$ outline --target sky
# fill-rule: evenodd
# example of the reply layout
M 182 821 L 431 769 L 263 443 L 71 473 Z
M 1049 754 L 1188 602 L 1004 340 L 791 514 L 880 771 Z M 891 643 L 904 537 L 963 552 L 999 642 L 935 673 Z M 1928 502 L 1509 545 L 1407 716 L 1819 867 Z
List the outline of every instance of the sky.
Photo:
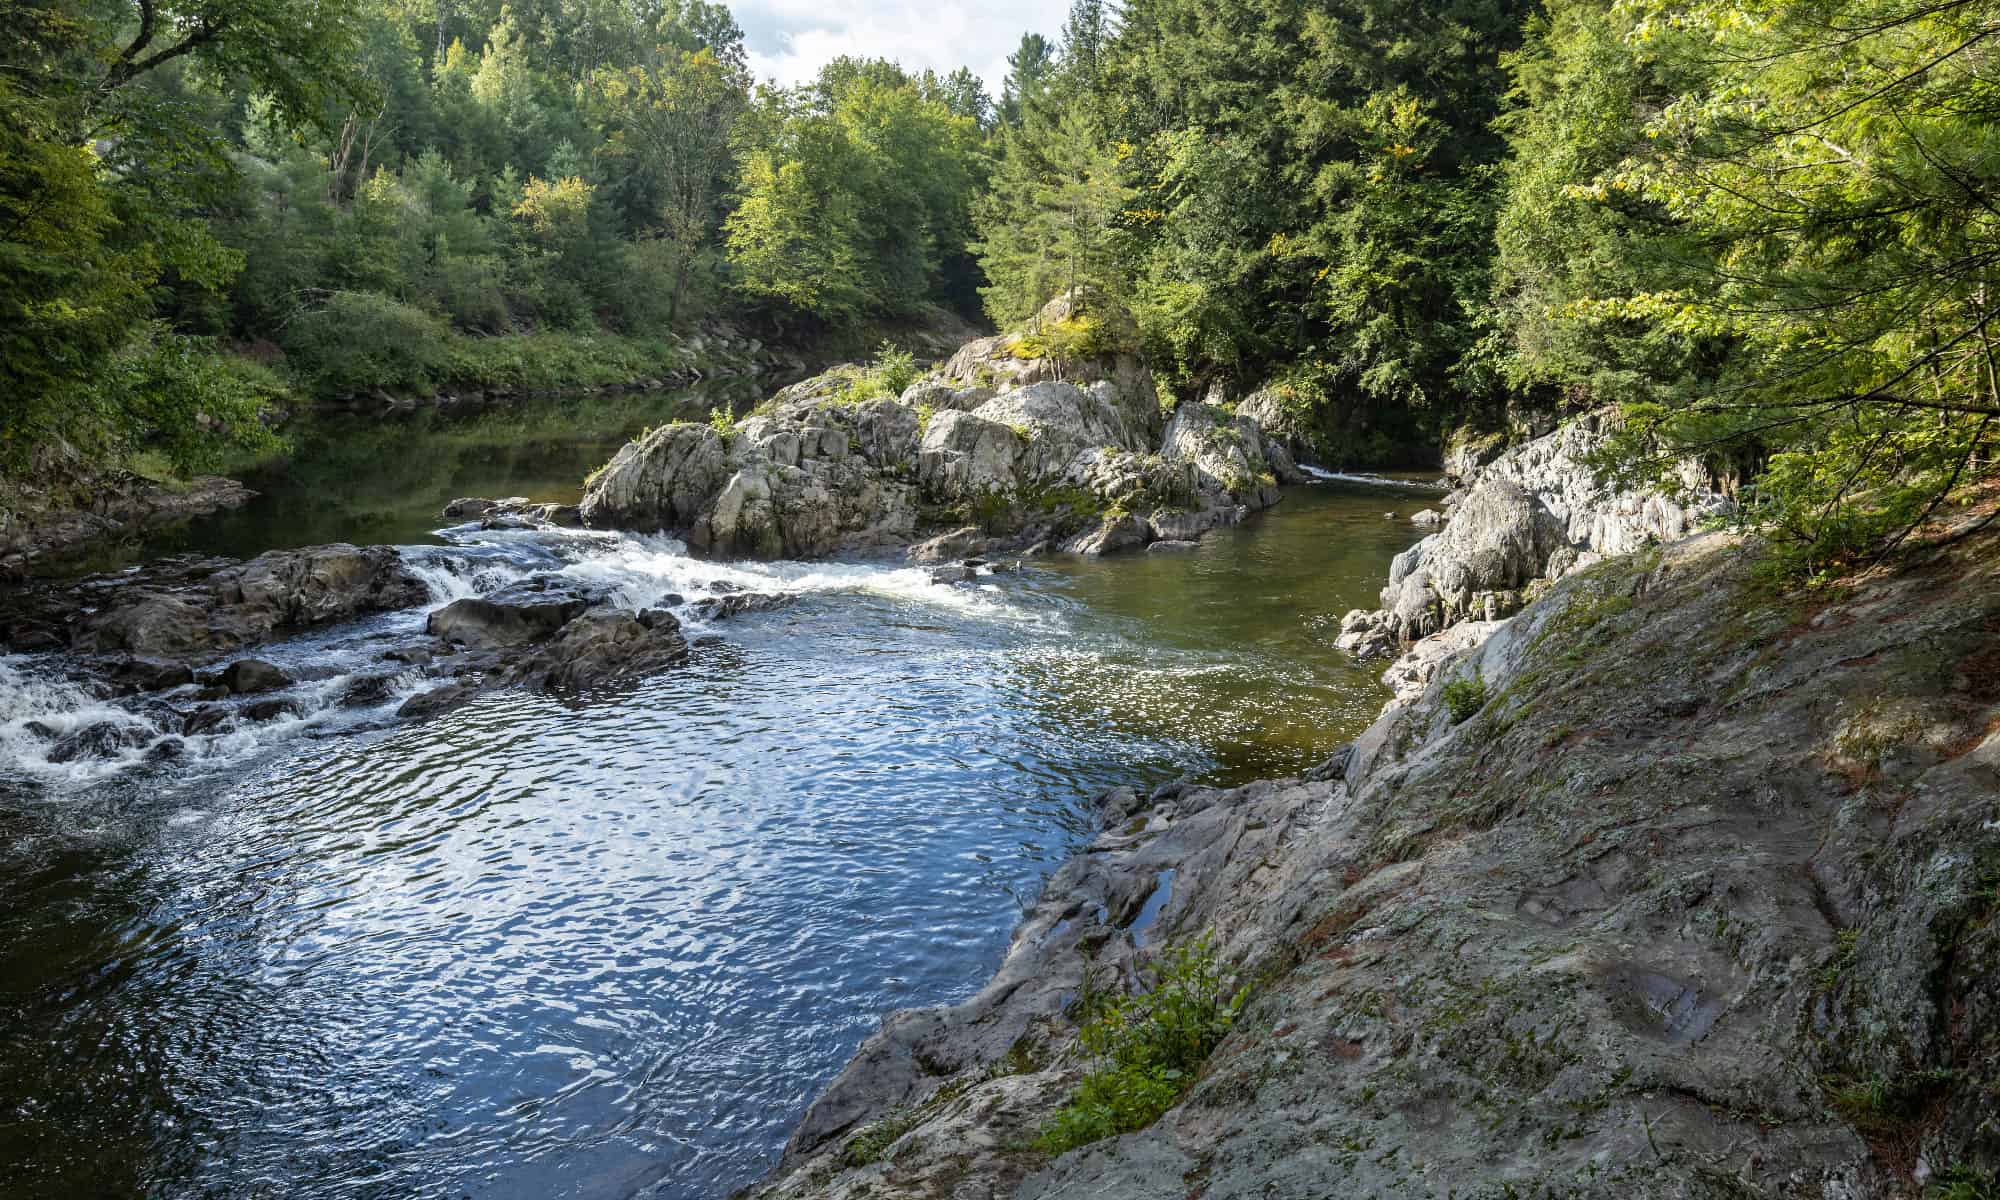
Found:
M 963 64 L 980 76 L 996 100 L 1007 70 L 1006 60 L 1024 32 L 1039 32 L 1054 42 L 1068 11 L 1068 0 L 1020 0 L 983 3 L 950 0 L 733 0 L 728 5 L 745 34 L 751 67 L 759 80 L 774 78 L 787 85 L 810 80 L 827 61 L 842 55 L 892 58 L 914 73 L 930 67 L 942 74 Z

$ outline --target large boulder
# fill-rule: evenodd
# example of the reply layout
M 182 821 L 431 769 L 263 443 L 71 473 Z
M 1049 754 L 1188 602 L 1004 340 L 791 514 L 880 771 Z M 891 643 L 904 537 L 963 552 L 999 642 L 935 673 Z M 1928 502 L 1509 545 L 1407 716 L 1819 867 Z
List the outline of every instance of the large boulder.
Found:
M 426 584 L 409 570 L 393 547 L 334 544 L 294 550 L 274 551 L 245 562 L 211 560 L 197 564 L 169 563 L 129 578 L 111 576 L 84 580 L 42 599 L 52 607 L 68 603 L 59 617 L 71 648 L 87 653 L 136 655 L 162 659 L 188 659 L 264 641 L 281 629 L 324 625 L 374 613 L 418 606 L 430 598 Z
M 934 414 L 924 432 L 919 458 L 919 479 L 927 494 L 951 501 L 1012 491 L 1020 483 L 1015 468 L 1026 440 L 1010 426 L 969 412 L 950 410 Z
M 1391 632 L 1406 641 L 1432 634 L 1456 621 L 1485 613 L 1474 608 L 1475 597 L 1488 593 L 1515 592 L 1542 577 L 1551 557 L 1569 544 L 1562 522 L 1533 494 L 1502 478 L 1480 483 L 1454 510 L 1453 518 L 1442 532 L 1429 536 L 1395 558 L 1381 598 Z
M 589 481 L 580 516 L 587 525 L 632 528 L 684 528 L 694 521 L 730 473 L 721 436 L 708 425 L 681 423 L 659 427 L 622 447 L 608 464 Z
M 482 648 L 511 647 L 543 641 L 591 608 L 598 598 L 543 578 L 512 585 L 486 596 L 459 599 L 429 615 L 426 628 L 431 635 L 453 644 Z

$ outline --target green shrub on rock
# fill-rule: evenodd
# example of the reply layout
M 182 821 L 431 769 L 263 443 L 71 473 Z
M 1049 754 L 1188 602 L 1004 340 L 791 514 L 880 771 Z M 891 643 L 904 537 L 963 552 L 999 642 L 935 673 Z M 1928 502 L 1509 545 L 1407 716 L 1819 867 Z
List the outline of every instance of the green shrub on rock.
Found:
M 1152 990 L 1101 1003 L 1080 1032 L 1081 1046 L 1100 1064 L 1087 1075 L 1076 1094 L 1043 1125 L 1036 1145 L 1050 1156 L 1151 1124 L 1186 1093 L 1203 1064 L 1234 1023 L 1247 997 L 1247 989 L 1230 990 L 1205 938 L 1168 954 L 1158 968 L 1158 979 Z

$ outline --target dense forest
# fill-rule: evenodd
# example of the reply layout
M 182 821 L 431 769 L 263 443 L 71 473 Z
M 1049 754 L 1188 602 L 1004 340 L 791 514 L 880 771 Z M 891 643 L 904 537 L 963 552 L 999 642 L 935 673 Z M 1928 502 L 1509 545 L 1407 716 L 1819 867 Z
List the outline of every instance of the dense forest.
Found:
M 2000 211 L 1994 4 L 1929 0 L 1544 0 L 1340 0 L 1078 0 L 1062 30 L 1024 35 L 997 101 L 970 71 L 914 74 L 890 62 L 840 59 L 796 89 L 756 83 L 728 10 L 704 0 L 374 0 L 326 7 L 287 0 L 5 1 L 0 17 L 1 457 L 10 473 L 141 459 L 188 471 L 271 438 L 260 410 L 280 397 L 535 377 L 581 383 L 647 374 L 676 352 L 666 335 L 723 316 L 796 341 L 943 307 L 1015 325 L 1067 290 L 1074 315 L 1039 335 L 1051 355 L 1143 348 L 1162 381 L 1162 401 L 1273 386 L 1332 461 L 1381 462 L 1459 430 L 1502 430 L 1521 414 L 1621 404 L 1632 418 L 1620 469 L 1672 473 L 1691 455 L 1742 485 L 1743 511 L 1809 565 L 1879 554 L 1991 472 L 2000 382 L 1993 339 Z

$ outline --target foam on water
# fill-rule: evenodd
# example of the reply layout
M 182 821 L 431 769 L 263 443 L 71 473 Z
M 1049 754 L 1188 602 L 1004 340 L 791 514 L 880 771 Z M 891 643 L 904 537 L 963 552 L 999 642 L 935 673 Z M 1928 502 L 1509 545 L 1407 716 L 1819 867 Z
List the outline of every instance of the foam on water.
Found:
M 632 610 L 674 606 L 692 633 L 707 628 L 692 612 L 693 603 L 731 590 L 798 595 L 866 595 L 898 603 L 942 608 L 977 619 L 1060 629 L 1064 619 L 1060 605 L 1024 603 L 997 585 L 938 585 L 922 569 L 871 564 L 703 560 L 692 556 L 683 542 L 667 536 L 573 530 L 486 530 L 470 525 L 438 531 L 448 545 L 402 547 L 402 558 L 431 594 L 426 605 L 353 625 L 313 631 L 249 651 L 296 674 L 302 681 L 267 697 L 291 700 L 299 710 L 257 723 L 237 716 L 201 734 L 181 734 L 178 715 L 141 697 L 126 702 L 103 699 L 63 677 L 58 662 L 36 656 L 0 657 L 0 773 L 20 775 L 56 789 L 80 788 L 127 771 L 159 755 L 210 766 L 238 762 L 295 738 L 378 724 L 406 699 L 438 684 L 414 669 L 393 678 L 380 705 L 348 707 L 342 701 L 356 678 L 381 675 L 384 636 L 420 632 L 425 614 L 459 599 L 486 595 L 537 575 L 553 575 L 606 589 L 615 603 Z M 51 759 L 67 737 L 104 726 L 101 743 L 59 762 Z
M 1441 483 L 1432 481 L 1399 479 L 1366 472 L 1337 472 L 1302 463 L 1298 469 L 1313 480 L 1323 482 L 1338 482 L 1371 486 L 1417 490 L 1429 492 L 1442 492 L 1448 489 Z

